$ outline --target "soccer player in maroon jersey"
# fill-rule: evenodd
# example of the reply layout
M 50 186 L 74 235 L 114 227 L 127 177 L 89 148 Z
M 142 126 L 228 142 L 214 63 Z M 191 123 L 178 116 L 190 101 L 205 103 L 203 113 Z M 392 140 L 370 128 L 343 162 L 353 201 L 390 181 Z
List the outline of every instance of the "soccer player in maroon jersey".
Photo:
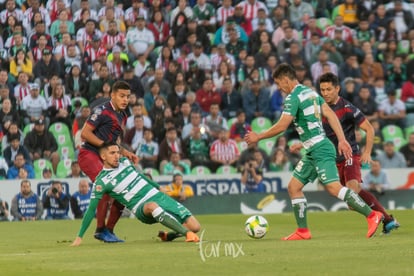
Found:
M 336 161 L 341 184 L 355 191 L 372 209 L 380 212 L 384 214 L 383 227 L 383 233 L 387 234 L 392 230 L 397 229 L 400 225 L 392 216 L 387 213 L 379 201 L 368 191 L 361 189 L 361 163 L 370 163 L 374 137 L 374 129 L 361 111 L 348 101 L 339 96 L 340 86 L 338 77 L 332 73 L 325 73 L 319 79 L 320 92 L 326 102 L 336 114 L 342 126 L 345 136 L 353 151 L 352 159 L 345 159 L 343 155 L 337 154 Z M 366 144 L 364 150 L 362 154 L 356 141 L 355 132 L 356 128 L 360 128 L 366 132 Z M 323 127 L 327 136 L 337 148 L 338 143 L 336 135 L 325 118 L 323 120 Z
M 119 142 L 126 122 L 127 116 L 125 110 L 128 104 L 128 99 L 131 93 L 129 84 L 122 81 L 117 81 L 112 85 L 111 100 L 100 106 L 96 107 L 88 119 L 81 131 L 81 137 L 84 142 L 79 152 L 78 159 L 79 166 L 86 175 L 94 182 L 96 177 L 103 168 L 103 164 L 98 152 L 98 148 L 106 142 Z M 113 201 L 106 226 L 105 222 L 108 206 L 112 201 L 109 195 L 105 195 L 100 201 L 98 205 L 96 214 L 97 222 L 97 227 L 94 237 L 105 242 L 123 242 L 115 236 L 113 232 L 114 227 L 121 215 L 124 207 L 116 201 Z M 122 147 L 121 154 L 129 159 L 137 165 L 139 157 L 123 148 Z

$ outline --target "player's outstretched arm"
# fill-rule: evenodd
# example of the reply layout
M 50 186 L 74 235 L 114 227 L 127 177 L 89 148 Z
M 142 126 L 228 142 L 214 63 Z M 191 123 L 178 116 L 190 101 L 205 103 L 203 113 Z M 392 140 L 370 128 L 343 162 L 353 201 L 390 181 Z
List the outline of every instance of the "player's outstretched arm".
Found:
M 260 140 L 273 137 L 286 130 L 289 126 L 293 119 L 292 115 L 283 114 L 282 115 L 277 123 L 275 124 L 270 128 L 263 132 L 259 134 L 258 134 L 254 132 L 248 132 L 245 136 L 245 141 L 249 144 L 256 143 Z
M 328 104 L 324 103 L 322 105 L 322 112 L 324 117 L 326 117 L 331 127 L 334 131 L 338 139 L 338 150 L 339 154 L 344 155 L 345 158 L 348 159 L 352 157 L 352 149 L 346 139 L 341 125 L 338 118 L 334 112 L 329 106 Z
M 91 200 L 87 210 L 82 220 L 81 226 L 77 236 L 71 245 L 72 246 L 79 246 L 82 242 L 82 238 L 89 226 L 95 216 L 95 211 L 99 202 L 100 198 L 93 198 Z

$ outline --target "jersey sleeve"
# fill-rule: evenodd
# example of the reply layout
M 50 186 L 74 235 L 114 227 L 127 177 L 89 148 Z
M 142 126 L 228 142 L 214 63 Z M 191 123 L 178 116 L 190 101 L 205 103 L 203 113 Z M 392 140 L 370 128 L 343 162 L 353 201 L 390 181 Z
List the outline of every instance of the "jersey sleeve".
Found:
M 360 126 L 365 120 L 366 118 L 364 114 L 356 107 L 354 105 L 350 104 L 351 108 L 353 112 L 354 120 L 355 118 L 356 125 Z
M 102 111 L 103 111 L 102 107 L 96 107 L 93 112 L 89 117 L 87 120 L 87 123 L 95 127 L 96 128 L 104 122 L 106 118 L 106 114 L 105 116 Z
M 88 228 L 91 222 L 95 216 L 95 211 L 99 202 L 103 195 L 105 191 L 104 190 L 104 186 L 101 182 L 100 184 L 99 179 L 94 183 L 94 184 L 92 188 L 91 197 L 91 199 L 87 210 L 86 211 L 82 220 L 81 227 L 78 233 L 78 237 L 82 238 L 84 234 Z
M 285 100 L 284 105 L 283 113 L 291 116 L 296 117 L 297 112 L 299 107 L 299 101 L 297 97 L 292 96 L 292 94 L 291 94 L 287 96 Z

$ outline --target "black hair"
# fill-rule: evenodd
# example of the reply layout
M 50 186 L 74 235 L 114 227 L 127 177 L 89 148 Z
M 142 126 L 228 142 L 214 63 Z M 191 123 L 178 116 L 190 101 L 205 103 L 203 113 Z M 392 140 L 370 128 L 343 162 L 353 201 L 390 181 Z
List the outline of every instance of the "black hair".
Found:
M 296 80 L 297 79 L 296 75 L 295 70 L 292 66 L 286 63 L 282 63 L 276 68 L 273 74 L 273 78 L 276 79 L 278 79 L 282 77 L 287 77 L 292 80 Z
M 330 72 L 324 74 L 319 77 L 319 82 L 318 80 L 319 86 L 322 83 L 332 83 L 333 86 L 336 87 L 340 85 L 339 80 L 339 78 L 334 74 Z
M 112 92 L 117 92 L 119 90 L 129 90 L 131 89 L 129 84 L 127 82 L 123 81 L 117 81 L 113 84 L 112 88 Z

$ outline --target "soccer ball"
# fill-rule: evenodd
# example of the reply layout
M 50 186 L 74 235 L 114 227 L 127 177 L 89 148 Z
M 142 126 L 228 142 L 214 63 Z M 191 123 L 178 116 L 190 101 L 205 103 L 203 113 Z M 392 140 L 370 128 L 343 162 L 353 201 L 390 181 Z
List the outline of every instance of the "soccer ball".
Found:
M 252 216 L 247 219 L 245 223 L 245 230 L 248 236 L 252 238 L 259 239 L 263 238 L 267 232 L 269 228 L 269 225 L 267 221 L 264 217 L 257 215 L 256 216 Z

